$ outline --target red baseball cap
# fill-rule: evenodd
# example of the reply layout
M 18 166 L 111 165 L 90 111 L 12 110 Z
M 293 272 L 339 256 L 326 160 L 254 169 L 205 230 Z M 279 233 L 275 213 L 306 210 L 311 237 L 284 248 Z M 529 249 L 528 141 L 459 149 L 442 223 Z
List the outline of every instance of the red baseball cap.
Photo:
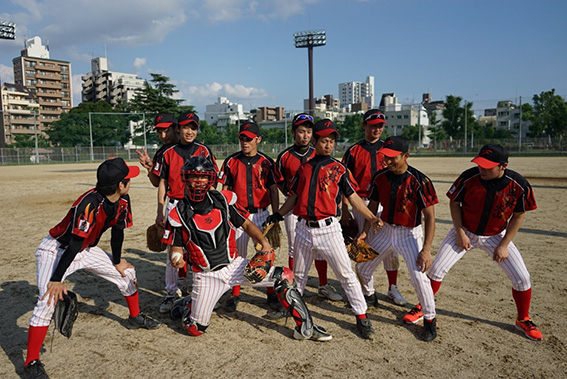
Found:
M 490 169 L 495 167 L 503 163 L 507 163 L 509 155 L 505 148 L 499 144 L 488 144 L 482 147 L 478 155 L 474 159 L 470 160 L 475 163 L 482 168 L 486 169 Z
M 364 113 L 363 117 L 363 121 L 368 125 L 384 124 L 387 125 L 386 121 L 385 120 L 385 116 L 380 110 L 376 109 L 372 109 Z
M 171 126 L 176 124 L 176 121 L 174 116 L 170 114 L 158 114 L 155 119 L 154 122 L 154 130 L 160 128 L 168 128 Z
M 97 183 L 104 186 L 116 184 L 126 179 L 130 179 L 138 176 L 140 172 L 140 168 L 137 166 L 128 166 L 122 158 L 115 158 L 104 161 L 98 168 L 97 171 Z
M 378 151 L 386 156 L 391 158 L 399 155 L 399 154 L 408 152 L 409 148 L 409 144 L 407 140 L 400 136 L 392 136 L 385 139 L 383 147 Z
M 189 112 L 185 112 L 180 115 L 179 116 L 177 122 L 180 126 L 184 126 L 189 124 L 190 123 L 194 122 L 198 128 L 199 126 L 199 118 L 195 112 L 191 111 L 187 111 Z
M 260 136 L 260 130 L 259 126 L 255 123 L 251 122 L 246 122 L 240 126 L 239 135 L 244 135 L 247 137 L 252 139 L 257 137 Z
M 337 133 L 337 138 L 340 134 L 338 131 L 336 126 L 332 120 L 328 119 L 321 119 L 314 124 L 313 129 L 313 133 L 319 136 L 327 136 L 333 133 Z

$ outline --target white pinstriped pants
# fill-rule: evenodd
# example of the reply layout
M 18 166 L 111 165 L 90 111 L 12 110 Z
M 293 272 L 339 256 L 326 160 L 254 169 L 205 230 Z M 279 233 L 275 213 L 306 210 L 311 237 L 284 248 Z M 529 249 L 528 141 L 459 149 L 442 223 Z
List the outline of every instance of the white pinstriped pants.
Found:
M 295 237 L 295 231 L 297 223 L 297 216 L 292 213 L 294 212 L 289 212 L 284 218 L 284 222 L 286 230 L 287 238 L 289 249 L 289 257 L 294 258 L 294 253 L 295 247 L 294 249 Z M 316 254 L 315 260 L 324 260 L 323 258 Z
M 367 310 L 367 305 L 359 282 L 352 268 L 350 259 L 345 247 L 340 224 L 334 216 L 330 225 L 326 226 L 323 220 L 319 221 L 320 228 L 312 228 L 308 227 L 303 219 L 297 222 L 295 240 L 294 274 L 297 280 L 299 292 L 303 295 L 308 277 L 308 273 L 315 256 L 319 255 L 329 264 L 343 288 L 355 315 L 365 314 Z
M 246 258 L 248 250 L 248 243 L 251 237 L 241 228 L 235 228 L 235 235 L 237 247 L 237 252 L 240 257 Z M 268 209 L 257 213 L 250 213 L 248 219 L 262 231 L 262 225 L 267 219 L 269 215 Z
M 465 255 L 466 251 L 456 245 L 456 233 L 453 226 L 442 242 L 427 276 L 436 281 L 442 281 L 444 277 L 455 263 Z M 527 269 L 520 253 L 512 241 L 508 246 L 509 257 L 501 262 L 497 262 L 512 282 L 512 288 L 517 291 L 525 291 L 531 288 L 530 274 Z M 483 236 L 477 235 L 463 228 L 470 241 L 473 248 L 479 248 L 488 253 L 489 257 L 493 257 L 494 250 L 501 241 L 506 232 L 504 231 L 499 234 L 490 236 Z
M 120 273 L 113 265 L 111 255 L 100 248 L 96 246 L 83 250 L 78 253 L 68 268 L 63 276 L 62 281 L 77 270 L 84 269 L 117 285 L 122 295 L 127 296 L 133 295 L 138 289 L 137 287 L 136 274 L 134 269 L 125 269 L 126 277 L 122 277 Z M 41 300 L 47 291 L 47 286 L 56 267 L 64 251 L 57 240 L 49 235 L 42 240 L 35 253 L 37 273 L 37 283 L 39 291 L 39 297 L 33 312 L 30 322 L 30 326 L 49 326 L 55 306 L 47 304 L 48 299 Z
M 178 282 L 178 275 L 179 269 L 175 267 L 171 264 L 170 257 L 171 245 L 167 245 L 166 250 L 166 257 L 165 280 L 165 290 L 169 293 L 174 293 L 179 289 Z M 178 202 L 178 200 L 172 199 L 168 199 L 166 206 L 165 215 L 166 221 L 169 214 Z
M 193 272 L 193 283 L 191 295 L 191 320 L 204 326 L 209 325 L 210 319 L 215 306 L 224 293 L 234 286 L 241 285 L 248 285 L 254 287 L 273 287 L 273 280 L 270 279 L 275 266 L 272 267 L 264 280 L 260 283 L 252 284 L 244 278 L 244 269 L 249 260 L 237 256 L 233 262 L 220 270 L 207 272 Z
M 393 254 L 387 256 L 383 261 L 384 265 L 384 269 L 387 271 L 397 271 L 399 268 L 399 262 L 398 253 L 394 252 Z M 366 220 L 360 213 L 353 208 L 352 210 L 353 216 L 358 226 L 359 233 L 362 231 Z M 372 228 L 369 230 L 367 240 L 370 240 L 373 236 L 375 232 Z M 383 208 L 381 204 L 379 204 L 376 215 L 380 217 Z M 365 198 L 362 198 L 366 206 L 368 206 L 369 200 Z
M 411 228 L 384 223 L 383 228 L 376 232 L 371 239 L 368 239 L 368 244 L 374 248 L 380 255 L 376 258 L 370 261 L 357 263 L 355 266 L 361 282 L 363 290 L 366 294 L 370 295 L 374 293 L 374 283 L 373 272 L 384 259 L 395 252 L 399 253 L 405 260 L 410 276 L 410 281 L 414 288 L 419 301 L 422 306 L 425 319 L 430 320 L 436 316 L 434 296 L 430 281 L 426 274 L 421 272 L 416 262 L 418 255 L 423 247 L 423 232 L 421 226 Z

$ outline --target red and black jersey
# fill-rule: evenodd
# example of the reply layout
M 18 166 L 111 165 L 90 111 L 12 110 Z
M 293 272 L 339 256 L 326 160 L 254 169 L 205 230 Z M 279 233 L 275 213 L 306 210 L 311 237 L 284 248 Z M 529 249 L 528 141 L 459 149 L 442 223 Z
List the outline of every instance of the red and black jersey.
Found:
M 275 174 L 276 183 L 282 186 L 284 194 L 288 196 L 289 190 L 289 184 L 298 171 L 300 166 L 307 161 L 315 156 L 315 148 L 310 144 L 306 148 L 302 149 L 295 145 L 290 146 L 279 154 L 276 160 L 274 172 Z
M 321 220 L 333 216 L 338 217 L 340 214 L 340 207 L 343 195 L 349 197 L 358 190 L 358 185 L 347 168 L 339 161 L 329 156 L 316 155 L 316 156 L 300 166 L 298 171 L 291 184 L 291 193 L 297 194 L 297 201 L 294 208 L 293 213 L 298 216 L 307 220 Z
M 196 203 L 191 202 L 187 196 L 177 203 L 175 207 L 169 214 L 163 241 L 168 244 L 185 248 L 193 271 L 197 272 L 204 271 L 216 271 L 230 264 L 237 256 L 235 229 L 241 226 L 247 219 L 248 213 L 236 204 L 236 195 L 230 191 L 222 191 L 210 190 L 203 201 Z
M 228 157 L 224 162 L 219 177 L 220 182 L 225 185 L 231 187 L 231 190 L 237 194 L 237 203 L 248 210 L 254 210 L 268 207 L 271 203 L 270 194 L 270 187 L 276 183 L 274 173 L 274 161 L 268 156 L 260 152 L 253 156 L 245 156 L 242 152 L 238 152 Z
M 463 226 L 476 235 L 495 235 L 506 229 L 508 221 L 514 212 L 523 212 L 533 210 L 537 208 L 533 191 L 528 181 L 515 171 L 506 169 L 502 178 L 486 181 L 481 179 L 478 167 L 472 167 L 461 174 L 453 184 L 446 195 L 452 200 L 461 203 Z
M 343 163 L 352 173 L 359 186 L 358 195 L 363 198 L 368 198 L 370 193 L 371 182 L 374 175 L 380 170 L 387 167 L 384 156 L 379 150 L 384 144 L 381 139 L 373 143 L 363 140 L 350 147 L 345 153 L 343 157 Z
M 407 170 L 402 175 L 396 175 L 386 168 L 377 172 L 372 181 L 371 193 L 369 199 L 379 202 L 383 206 L 383 210 L 381 214 L 381 219 L 389 224 L 413 228 L 421 224 L 422 214 L 422 210 L 439 202 L 433 184 L 429 178 L 419 171 L 411 166 L 408 166 Z
M 167 181 L 167 196 L 171 199 L 182 199 L 185 194 L 185 186 L 181 179 L 181 169 L 187 159 L 196 156 L 201 156 L 212 162 L 218 173 L 218 167 L 214 155 L 209 147 L 197 141 L 188 144 L 184 144 L 178 143 L 173 145 L 164 151 L 161 164 L 154 166 L 152 172 Z
M 161 168 L 160 168 L 163 157 L 164 152 L 174 144 L 169 144 L 167 145 L 162 145 L 156 152 L 152 160 L 153 166 L 152 168 L 156 170 L 155 174 L 158 175 L 156 172 L 162 171 L 161 170 Z
M 62 221 L 52 228 L 49 233 L 52 237 L 58 240 L 62 248 L 67 248 L 72 234 L 84 239 L 81 250 L 97 245 L 103 233 L 111 227 L 123 229 L 132 226 L 132 217 L 130 199 L 128 195 L 122 195 L 116 203 L 111 203 L 106 197 L 102 195 L 94 189 L 91 189 L 76 200 Z

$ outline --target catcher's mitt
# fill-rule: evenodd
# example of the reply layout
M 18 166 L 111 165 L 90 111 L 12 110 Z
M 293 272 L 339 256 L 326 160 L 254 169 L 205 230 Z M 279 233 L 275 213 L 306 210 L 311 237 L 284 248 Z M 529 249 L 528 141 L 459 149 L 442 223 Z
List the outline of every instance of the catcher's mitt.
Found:
M 166 244 L 161 241 L 162 237 L 164 233 L 164 228 L 156 224 L 153 224 L 148 227 L 146 232 L 147 246 L 151 251 L 156 252 L 163 252 L 166 248 Z
M 372 260 L 380 255 L 372 247 L 365 242 L 361 240 L 354 240 L 354 241 L 346 245 L 346 248 L 349 256 L 353 261 L 358 262 L 364 262 Z
M 277 249 L 277 248 L 281 247 L 281 228 L 277 222 L 272 223 L 268 223 L 263 226 L 262 232 L 264 236 L 268 241 L 273 249 Z M 256 246 L 256 250 L 260 251 L 262 249 L 262 245 L 259 242 Z
M 53 314 L 53 320 L 54 320 L 56 329 L 65 337 L 70 338 L 72 333 L 72 330 L 74 323 L 78 316 L 78 306 L 77 297 L 75 293 L 68 290 L 67 294 L 63 294 L 63 301 L 59 300 L 56 305 L 55 310 Z
M 266 277 L 273 264 L 275 260 L 275 253 L 273 249 L 267 251 L 260 251 L 255 254 L 253 258 L 249 261 L 244 270 L 244 277 L 253 284 L 260 282 Z

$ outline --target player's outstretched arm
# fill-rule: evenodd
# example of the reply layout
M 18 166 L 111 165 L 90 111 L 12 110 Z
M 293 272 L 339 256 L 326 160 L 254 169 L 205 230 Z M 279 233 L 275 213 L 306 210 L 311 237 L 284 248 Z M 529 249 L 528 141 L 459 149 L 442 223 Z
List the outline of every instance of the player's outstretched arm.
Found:
M 422 249 L 418 255 L 416 263 L 420 270 L 420 271 L 425 273 L 431 266 L 432 261 L 431 254 L 431 249 L 433 240 L 435 233 L 435 213 L 434 206 L 432 205 L 423 210 L 424 220 L 424 241 Z
M 267 251 L 272 249 L 272 248 L 268 240 L 264 236 L 259 228 L 250 221 L 247 218 L 241 226 L 245 232 L 251 237 L 255 244 L 261 243 L 262 247 L 261 251 Z
M 166 182 L 164 178 L 161 178 L 158 188 L 157 205 L 156 224 L 162 227 L 165 227 L 165 214 L 164 216 L 166 197 L 167 192 L 166 187 Z
M 297 200 L 297 194 L 291 194 L 286 200 L 279 209 L 277 213 L 278 213 L 282 216 L 284 216 L 294 209 L 294 207 Z
M 468 251 L 472 246 L 470 240 L 466 234 L 463 228 L 462 221 L 462 211 L 460 202 L 456 202 L 450 199 L 450 210 L 451 216 L 456 233 L 456 245 Z
M 348 200 L 354 209 L 358 211 L 370 224 L 375 230 L 379 230 L 383 225 L 382 220 L 376 216 L 376 208 L 373 213 L 373 211 L 369 209 L 359 195 L 355 193 L 348 197 Z

